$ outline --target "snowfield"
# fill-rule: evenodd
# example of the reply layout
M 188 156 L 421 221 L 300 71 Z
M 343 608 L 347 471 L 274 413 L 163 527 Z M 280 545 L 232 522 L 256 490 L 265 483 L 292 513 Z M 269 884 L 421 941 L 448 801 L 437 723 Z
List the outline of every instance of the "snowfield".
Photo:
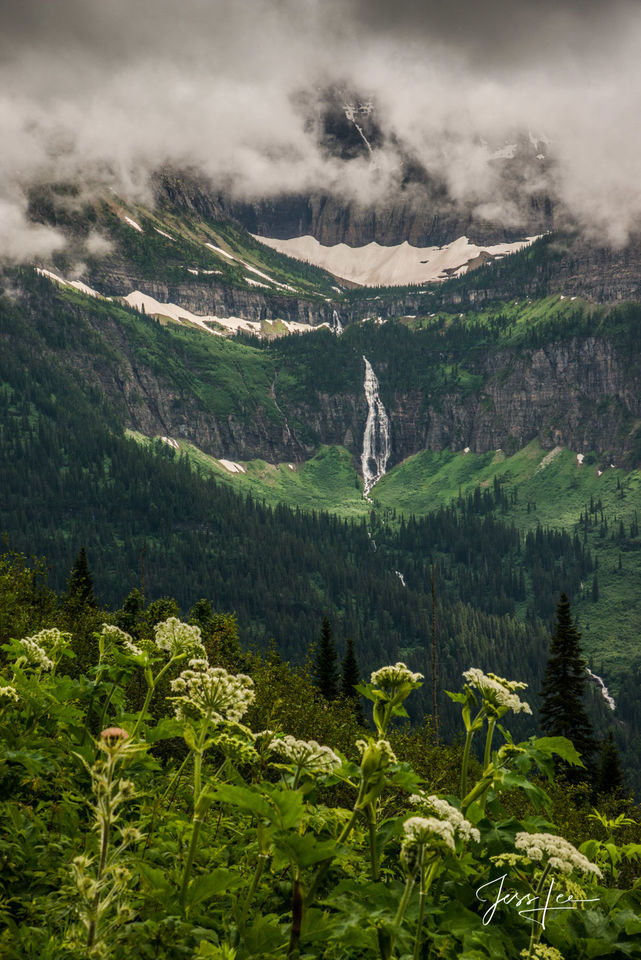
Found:
M 398 286 L 443 281 L 452 276 L 460 276 L 467 271 L 469 263 L 484 253 L 493 259 L 516 252 L 533 243 L 539 237 L 533 236 L 520 241 L 483 247 L 473 244 L 464 236 L 443 247 L 414 248 L 407 241 L 395 246 L 383 246 L 375 242 L 359 247 L 351 247 L 343 243 L 325 247 L 311 235 L 284 240 L 253 235 L 256 240 L 281 253 L 322 268 L 340 278 L 365 286 Z

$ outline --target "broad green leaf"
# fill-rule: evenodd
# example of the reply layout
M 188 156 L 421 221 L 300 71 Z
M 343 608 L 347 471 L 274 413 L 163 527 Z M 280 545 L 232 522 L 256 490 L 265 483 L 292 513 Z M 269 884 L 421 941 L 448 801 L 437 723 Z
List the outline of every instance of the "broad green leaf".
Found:
M 187 902 L 193 906 L 205 900 L 226 892 L 236 889 L 244 883 L 244 879 L 235 871 L 223 868 L 217 868 L 210 872 L 196 877 L 190 882 L 187 894 Z

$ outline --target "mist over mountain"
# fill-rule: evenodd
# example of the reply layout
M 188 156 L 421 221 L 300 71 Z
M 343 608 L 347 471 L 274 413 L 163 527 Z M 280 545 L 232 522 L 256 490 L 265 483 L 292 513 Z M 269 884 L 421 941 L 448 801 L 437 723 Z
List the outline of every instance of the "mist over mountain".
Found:
M 638 223 L 641 207 L 637 172 L 641 133 L 632 119 L 639 113 L 639 5 L 618 1 L 605 7 L 579 0 L 560 4 L 493 1 L 480 8 L 470 2 L 394 4 L 276 0 L 241 2 L 191 0 L 136 3 L 65 0 L 54 4 L 8 2 L 3 8 L 0 122 L 4 146 L 0 167 L 0 253 L 13 261 L 47 254 L 62 245 L 59 233 L 29 223 L 27 195 L 35 183 L 71 181 L 90 197 L 111 187 L 121 196 L 151 201 L 150 176 L 163 169 L 193 170 L 224 197 L 228 209 L 260 233 L 310 230 L 324 243 L 399 242 L 400 233 L 416 245 L 447 242 L 459 230 L 486 242 L 541 232 L 569 221 L 607 244 L 622 245 Z M 342 207 L 323 222 L 318 209 Z

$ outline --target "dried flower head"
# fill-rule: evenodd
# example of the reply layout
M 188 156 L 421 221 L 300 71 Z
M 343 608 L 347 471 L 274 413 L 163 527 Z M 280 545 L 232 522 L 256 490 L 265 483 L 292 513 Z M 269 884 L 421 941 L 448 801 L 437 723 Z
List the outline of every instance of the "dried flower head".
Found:
M 585 874 L 592 873 L 598 877 L 602 876 L 601 871 L 569 842 L 562 837 L 546 833 L 536 833 L 518 832 L 515 838 L 515 847 L 524 852 L 529 859 L 535 861 L 546 861 L 549 865 L 565 874 L 570 874 L 576 870 Z
M 519 681 L 509 681 L 493 673 L 485 674 L 479 668 L 470 668 L 462 674 L 468 684 L 479 692 L 484 702 L 488 706 L 499 716 L 510 710 L 516 713 L 522 712 L 532 714 L 531 708 L 528 703 L 520 699 L 515 691 L 527 688 L 527 684 Z
M 252 678 L 243 674 L 231 675 L 223 668 L 211 667 L 205 659 L 191 659 L 188 668 L 181 672 L 180 676 L 171 683 L 172 690 L 176 695 L 169 698 L 173 703 L 176 716 L 178 720 L 199 720 L 206 717 L 212 723 L 240 720 L 255 697 Z
M 299 740 L 290 735 L 276 737 L 270 742 L 271 749 L 301 769 L 311 772 L 324 773 L 330 773 L 339 768 L 342 762 L 330 747 L 324 746 L 313 740 L 309 741 Z
M 200 628 L 196 625 L 187 624 L 174 617 L 170 617 L 165 621 L 157 624 L 154 628 L 154 636 L 156 647 L 161 651 L 169 654 L 170 658 L 185 655 L 189 655 L 201 657 L 205 657 L 205 649 L 202 643 Z

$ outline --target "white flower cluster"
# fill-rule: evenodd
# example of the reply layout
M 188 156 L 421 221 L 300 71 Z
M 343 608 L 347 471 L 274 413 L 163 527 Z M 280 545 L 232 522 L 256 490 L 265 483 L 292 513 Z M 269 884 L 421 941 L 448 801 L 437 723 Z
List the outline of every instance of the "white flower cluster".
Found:
M 21 656 L 18 660 L 16 665 L 19 666 L 23 663 L 27 663 L 47 671 L 53 670 L 55 665 L 53 660 L 47 654 L 44 648 L 37 642 L 37 635 L 33 637 L 24 638 L 20 640 Z
M 4 697 L 10 700 L 17 702 L 19 701 L 19 695 L 15 687 L 11 685 L 0 685 L 0 697 Z
M 536 833 L 518 832 L 515 839 L 515 847 L 525 853 L 531 860 L 540 861 L 545 858 L 551 867 L 555 868 L 566 874 L 570 874 L 575 870 L 586 874 L 592 873 L 599 877 L 603 876 L 598 867 L 577 850 L 570 842 L 559 836 L 545 833 Z
M 450 822 L 431 817 L 410 817 L 404 824 L 405 842 L 417 845 L 444 846 L 453 851 L 455 851 L 454 828 Z
M 398 662 L 394 665 L 386 666 L 379 669 L 371 674 L 371 683 L 385 690 L 396 687 L 408 682 L 413 683 L 417 683 L 423 680 L 424 676 L 420 673 L 416 673 L 409 670 L 405 663 Z
M 330 773 L 339 768 L 342 762 L 332 749 L 313 740 L 309 741 L 299 740 L 290 735 L 272 739 L 270 746 L 274 751 L 292 763 L 311 772 Z
M 138 646 L 134 642 L 130 634 L 124 631 L 115 625 L 103 623 L 101 633 L 105 651 L 107 653 L 115 647 L 122 647 L 127 652 L 135 656 L 141 656 L 144 651 Z
M 188 668 L 182 672 L 178 678 L 172 681 L 171 688 L 177 695 L 169 698 L 173 702 L 176 716 L 179 720 L 198 720 L 205 717 L 214 723 L 226 721 L 239 721 L 255 698 L 252 679 L 244 674 L 232 675 L 222 668 L 210 666 L 206 659 L 191 659 Z
M 196 625 L 190 625 L 180 621 L 175 617 L 170 617 L 166 621 L 156 624 L 154 631 L 155 642 L 158 649 L 169 654 L 171 658 L 184 654 L 205 656 L 205 650 L 201 638 L 201 629 Z
M 521 700 L 515 691 L 527 688 L 527 684 L 519 681 L 509 681 L 492 673 L 487 675 L 477 668 L 471 668 L 464 672 L 463 676 L 469 685 L 476 688 L 484 699 L 498 709 L 511 710 L 516 713 L 522 712 L 532 714 L 531 708 L 527 702 Z
M 527 948 L 520 952 L 520 957 L 524 960 L 563 960 L 562 954 L 554 947 L 540 943 L 535 943 L 532 952 Z
M 410 802 L 414 804 L 427 807 L 435 812 L 441 820 L 450 823 L 455 833 L 465 840 L 471 839 L 477 842 L 480 840 L 480 833 L 463 815 L 458 809 L 445 800 L 434 795 L 428 795 L 423 792 L 409 796 Z

